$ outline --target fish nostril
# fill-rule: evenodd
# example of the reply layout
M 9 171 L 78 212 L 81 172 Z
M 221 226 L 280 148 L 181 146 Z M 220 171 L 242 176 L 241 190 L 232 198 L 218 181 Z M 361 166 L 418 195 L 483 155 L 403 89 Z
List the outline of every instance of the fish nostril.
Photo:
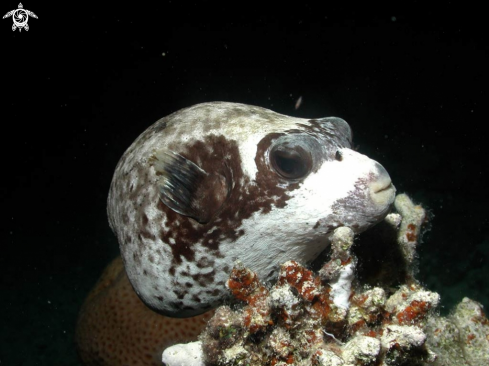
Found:
M 342 153 L 338 150 L 337 150 L 335 154 L 335 159 L 338 161 L 342 161 L 343 159 Z

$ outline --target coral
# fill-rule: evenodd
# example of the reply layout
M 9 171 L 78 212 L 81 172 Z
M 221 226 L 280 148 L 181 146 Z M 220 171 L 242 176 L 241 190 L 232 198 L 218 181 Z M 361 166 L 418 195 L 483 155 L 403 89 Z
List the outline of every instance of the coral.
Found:
M 137 296 L 128 280 L 120 256 L 109 264 L 99 280 L 86 299 L 79 314 L 76 330 L 76 343 L 79 355 L 84 365 L 101 365 L 110 366 L 131 365 L 152 366 L 161 365 L 161 351 L 170 345 L 180 342 L 188 342 L 195 339 L 204 328 L 207 320 L 211 317 L 212 313 L 207 313 L 197 317 L 185 319 L 169 318 L 158 314 L 147 308 Z
M 172 347 L 167 351 L 163 357 L 163 362 L 177 366 L 178 365 L 184 366 L 187 365 L 203 365 L 203 355 L 200 342 L 191 342 L 187 344 L 178 344 Z
M 419 205 L 414 205 L 410 198 L 405 194 L 399 194 L 396 198 L 394 202 L 395 207 L 402 219 L 400 222 L 399 227 L 397 240 L 407 265 L 411 265 L 412 264 L 416 254 L 416 246 L 418 246 L 421 227 L 427 218 L 425 210 Z M 387 220 L 393 220 L 394 224 L 397 220 L 390 218 Z
M 369 277 L 364 270 L 360 277 L 358 267 L 362 266 L 362 257 L 352 254 L 355 250 L 352 230 L 344 227 L 337 228 L 332 236 L 329 257 L 317 273 L 294 261 L 288 261 L 281 266 L 277 282 L 271 287 L 262 284 L 256 274 L 237 262 L 227 283 L 230 292 L 244 305 L 231 307 L 223 306 L 218 309 L 197 342 L 169 347 L 163 354 L 163 362 L 168 366 L 185 365 L 193 366 L 212 365 L 328 366 L 437 365 L 477 365 L 489 364 L 489 322 L 483 313 L 481 304 L 465 298 L 449 317 L 438 316 L 439 295 L 424 288 L 414 279 L 416 250 L 426 215 L 421 206 L 414 205 L 407 195 L 398 195 L 395 204 L 397 212 L 387 216 L 384 224 L 392 245 L 401 254 L 387 256 L 394 262 L 387 271 Z M 392 273 L 396 274 L 397 285 L 393 287 Z M 373 277 L 377 282 L 373 286 Z
M 429 326 L 427 330 L 429 336 L 428 343 L 432 349 L 436 350 L 440 360 L 440 365 L 489 365 L 489 321 L 485 315 L 481 304 L 467 298 L 464 298 L 456 307 L 453 313 L 447 318 L 436 317 L 430 320 Z

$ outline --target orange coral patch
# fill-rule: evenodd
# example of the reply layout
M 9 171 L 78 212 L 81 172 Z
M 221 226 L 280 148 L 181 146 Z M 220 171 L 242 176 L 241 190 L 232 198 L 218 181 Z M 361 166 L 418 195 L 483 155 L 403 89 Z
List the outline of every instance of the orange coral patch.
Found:
M 306 300 L 311 302 L 317 294 L 317 289 L 321 287 L 319 277 L 315 277 L 312 271 L 308 270 L 301 266 L 295 261 L 290 261 L 288 265 L 283 265 L 281 269 L 281 274 L 278 281 L 279 285 L 286 283 L 293 287 L 297 289 L 300 295 Z
M 403 311 L 399 312 L 396 316 L 400 324 L 405 324 L 412 323 L 423 318 L 426 314 L 430 307 L 429 303 L 422 301 L 413 300 L 410 305 L 406 307 Z
M 408 241 L 415 241 L 417 240 L 416 231 L 416 226 L 413 224 L 409 224 L 407 227 L 408 231 L 409 230 L 406 234 L 406 239 L 407 237 Z
M 206 313 L 196 317 L 184 319 L 171 318 L 160 315 L 147 308 L 135 293 L 127 277 L 120 256 L 107 267 L 98 282 L 88 296 L 83 305 L 78 318 L 75 338 L 79 355 L 84 365 L 97 366 L 101 365 L 108 366 L 136 365 L 145 366 L 161 366 L 161 355 L 164 349 L 172 344 L 194 341 L 205 327 L 213 312 Z

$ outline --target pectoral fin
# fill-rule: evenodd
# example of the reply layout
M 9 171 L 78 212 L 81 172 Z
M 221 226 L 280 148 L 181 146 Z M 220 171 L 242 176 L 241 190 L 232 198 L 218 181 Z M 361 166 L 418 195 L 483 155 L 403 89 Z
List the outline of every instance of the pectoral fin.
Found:
M 227 198 L 229 193 L 229 187 L 224 176 L 217 173 L 207 172 L 191 161 L 183 156 L 173 151 L 159 150 L 153 156 L 152 163 L 157 173 L 160 177 L 158 184 L 160 194 L 160 198 L 164 204 L 174 211 L 182 215 L 191 217 L 200 223 L 204 224 L 210 221 L 220 210 Z

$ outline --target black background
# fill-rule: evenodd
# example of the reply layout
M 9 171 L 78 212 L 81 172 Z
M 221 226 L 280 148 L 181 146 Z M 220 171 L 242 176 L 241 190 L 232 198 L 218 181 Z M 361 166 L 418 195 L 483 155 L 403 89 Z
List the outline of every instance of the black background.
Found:
M 219 6 L 209 2 L 180 5 L 160 2 L 157 7 L 145 2 L 110 7 L 24 2 L 24 8 L 33 11 L 39 19 L 29 18 L 29 31 L 11 31 L 12 18 L 0 21 L 1 59 L 1 145 L 2 228 L 0 326 L 0 363 L 7 365 L 78 365 L 72 341 L 77 309 L 107 262 L 117 254 L 117 245 L 106 220 L 106 198 L 113 170 L 121 154 L 142 131 L 159 118 L 195 103 L 218 100 L 240 102 L 262 106 L 284 114 L 305 117 L 339 116 L 350 122 L 359 151 L 384 164 L 399 192 L 407 192 L 435 216 L 420 248 L 420 281 L 442 295 L 443 313 L 466 295 L 489 306 L 489 270 L 487 114 L 488 58 L 485 12 L 467 3 L 428 7 L 422 2 L 411 2 L 400 8 L 360 9 L 352 4 L 350 13 L 341 12 L 331 4 L 322 3 L 321 7 L 300 2 L 290 6 L 278 2 L 274 6 L 237 2 Z M 2 2 L 1 15 L 17 7 L 15 2 Z M 304 100 L 298 111 L 293 108 L 300 95 Z

